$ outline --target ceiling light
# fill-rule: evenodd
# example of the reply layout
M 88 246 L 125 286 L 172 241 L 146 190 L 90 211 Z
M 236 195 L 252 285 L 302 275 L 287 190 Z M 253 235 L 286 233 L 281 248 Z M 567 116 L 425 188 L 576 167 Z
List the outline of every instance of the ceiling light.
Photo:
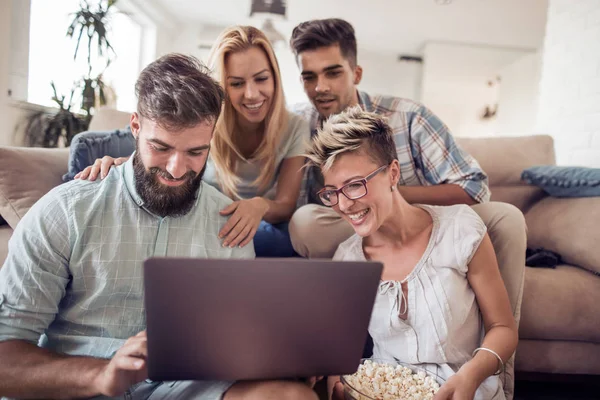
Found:
M 250 17 L 255 13 L 266 13 L 270 14 L 279 15 L 285 17 L 286 13 L 286 0 L 251 0 L 251 4 Z
M 254 16 L 255 19 L 257 14 L 265 18 L 261 28 L 260 28 L 267 37 L 274 47 L 287 43 L 286 37 L 281 32 L 277 30 L 273 21 L 273 17 L 286 19 L 286 0 L 251 0 L 251 4 L 250 17 Z

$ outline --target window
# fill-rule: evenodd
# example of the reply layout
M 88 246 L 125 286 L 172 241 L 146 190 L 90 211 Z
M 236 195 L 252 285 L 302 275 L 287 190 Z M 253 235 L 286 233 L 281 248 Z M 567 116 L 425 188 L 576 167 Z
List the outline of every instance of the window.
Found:
M 76 62 L 73 58 L 76 43 L 76 39 L 67 37 L 66 33 L 74 12 L 79 9 L 80 0 L 62 0 L 58 1 L 38 0 L 31 0 L 30 18 L 29 61 L 27 102 L 47 106 L 57 106 L 52 100 L 53 92 L 50 83 L 55 83 L 59 97 L 64 96 L 67 103 L 73 85 L 87 73 L 87 58 L 86 40 L 82 39 Z M 109 28 L 109 40 L 116 53 L 113 61 L 104 72 L 103 81 L 112 88 L 116 97 L 111 105 L 122 111 L 134 111 L 136 106 L 134 91 L 134 85 L 141 68 L 142 59 L 154 58 L 154 54 L 142 54 L 144 48 L 143 44 L 144 28 L 130 14 L 122 12 L 115 5 Z M 105 61 L 96 59 L 97 49 L 94 44 L 92 48 L 92 78 L 104 70 Z M 72 111 L 80 110 L 80 90 L 75 90 Z

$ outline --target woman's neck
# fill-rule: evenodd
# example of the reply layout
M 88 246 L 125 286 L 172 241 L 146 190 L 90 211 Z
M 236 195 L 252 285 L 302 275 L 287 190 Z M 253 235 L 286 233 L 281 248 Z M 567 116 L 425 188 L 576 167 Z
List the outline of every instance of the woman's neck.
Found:
M 255 136 L 263 133 L 265 125 L 263 121 L 255 123 L 254 122 L 250 122 L 242 118 L 238 115 L 236 119 L 236 126 L 240 134 L 245 135 L 251 135 Z
M 251 158 L 256 151 L 260 146 L 263 140 L 265 127 L 264 126 L 264 121 L 259 123 L 251 123 L 247 121 L 242 121 L 239 117 L 236 121 L 236 130 L 235 139 L 234 139 L 239 150 L 245 158 Z
M 400 195 L 396 195 L 394 200 L 390 214 L 377 231 L 365 239 L 364 243 L 369 246 L 385 246 L 389 245 L 396 246 L 406 243 L 418 235 L 432 223 L 432 219 L 428 212 L 418 207 L 408 204 Z

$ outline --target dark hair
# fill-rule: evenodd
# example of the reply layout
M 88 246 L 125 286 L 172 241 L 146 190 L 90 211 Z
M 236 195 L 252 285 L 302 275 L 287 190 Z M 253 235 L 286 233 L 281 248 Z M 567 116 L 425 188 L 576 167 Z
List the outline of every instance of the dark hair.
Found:
M 173 53 L 161 57 L 150 64 L 142 71 L 136 83 L 135 89 L 138 100 L 137 111 L 140 116 L 152 120 L 164 128 L 177 130 L 192 127 L 207 120 L 216 121 L 219 117 L 224 99 L 224 92 L 220 85 L 210 76 L 210 70 L 195 57 Z
M 343 57 L 347 59 L 352 67 L 357 65 L 357 47 L 355 33 L 354 29 L 350 23 L 344 20 L 335 18 L 330 19 L 312 20 L 300 23 L 293 30 L 290 41 L 290 45 L 296 56 L 307 50 L 312 50 L 337 44 L 340 48 Z

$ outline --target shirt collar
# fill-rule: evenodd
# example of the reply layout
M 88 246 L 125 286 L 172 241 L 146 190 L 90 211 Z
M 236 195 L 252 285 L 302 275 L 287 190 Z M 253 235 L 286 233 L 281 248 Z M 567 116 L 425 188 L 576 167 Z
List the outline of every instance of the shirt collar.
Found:
M 125 182 L 126 187 L 131 197 L 136 204 L 140 207 L 144 209 L 149 212 L 148 210 L 144 208 L 144 202 L 142 198 L 139 194 L 136 189 L 135 180 L 135 175 L 134 171 L 133 160 L 135 155 L 135 151 L 131 156 L 128 161 L 123 164 L 122 169 L 122 175 Z M 198 206 L 199 201 L 204 183 L 203 180 L 196 194 L 195 200 L 195 204 L 194 208 Z
M 365 92 L 357 91 L 359 103 L 362 109 L 368 112 L 374 112 L 375 110 L 369 95 Z
M 135 177 L 133 164 L 133 160 L 136 154 L 134 151 L 128 161 L 123 164 L 122 171 L 122 175 L 127 189 L 131 197 L 136 204 L 140 207 L 142 207 L 144 203 L 142 198 L 138 193 L 135 186 Z

